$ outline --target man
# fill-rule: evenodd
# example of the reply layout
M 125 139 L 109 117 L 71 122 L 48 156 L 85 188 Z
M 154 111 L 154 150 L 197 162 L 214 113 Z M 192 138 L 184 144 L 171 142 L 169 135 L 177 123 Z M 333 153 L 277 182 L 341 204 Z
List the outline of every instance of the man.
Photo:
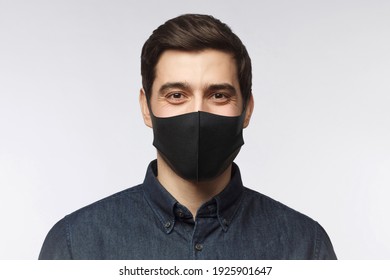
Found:
M 157 149 L 157 160 L 150 162 L 143 184 L 120 192 L 68 215 L 54 226 L 46 238 L 39 259 L 336 259 L 335 254 L 327 234 L 317 222 L 261 194 L 242 186 L 239 168 L 232 162 L 243 144 L 242 129 L 248 126 L 254 106 L 251 88 L 251 61 L 243 44 L 230 28 L 211 16 L 188 14 L 169 20 L 154 31 L 143 47 L 141 58 L 142 87 L 139 99 L 145 124 L 154 130 L 154 145 Z

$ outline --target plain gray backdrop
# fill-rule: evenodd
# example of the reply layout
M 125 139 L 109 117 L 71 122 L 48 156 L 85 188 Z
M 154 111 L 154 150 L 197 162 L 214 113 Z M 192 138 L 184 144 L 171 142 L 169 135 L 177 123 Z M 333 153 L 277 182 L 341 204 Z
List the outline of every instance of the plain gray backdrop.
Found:
M 253 62 L 253 91 L 255 99 L 255 109 L 251 123 L 244 133 L 246 143 L 236 160 L 242 171 L 244 185 L 263 193 L 317 220 L 328 231 L 339 259 L 390 259 L 390 124 L 390 1 L 307 0 L 173 1 L 78 0 L 56 1 L 0 0 L 0 259 L 36 259 L 45 236 L 54 223 L 67 214 L 104 197 L 142 182 L 148 163 L 156 157 L 152 142 L 152 131 L 143 124 L 138 103 L 138 94 L 141 86 L 140 55 L 142 45 L 155 28 L 170 18 L 186 13 L 200 13 L 211 14 L 227 23 L 246 45 Z

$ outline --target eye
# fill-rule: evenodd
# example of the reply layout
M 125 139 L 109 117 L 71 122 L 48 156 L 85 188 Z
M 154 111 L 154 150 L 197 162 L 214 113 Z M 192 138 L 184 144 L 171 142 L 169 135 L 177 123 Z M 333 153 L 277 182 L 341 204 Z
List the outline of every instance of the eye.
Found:
M 220 99 L 225 97 L 225 95 L 221 93 L 216 93 L 212 96 L 216 99 Z
M 218 93 L 214 93 L 211 95 L 211 99 L 215 102 L 221 103 L 226 102 L 229 100 L 230 96 L 227 94 L 223 93 L 220 93 L 216 92 Z
M 182 93 L 178 92 L 174 92 L 167 94 L 166 97 L 167 98 L 169 102 L 174 103 L 180 103 L 184 101 L 185 97 L 186 96 Z

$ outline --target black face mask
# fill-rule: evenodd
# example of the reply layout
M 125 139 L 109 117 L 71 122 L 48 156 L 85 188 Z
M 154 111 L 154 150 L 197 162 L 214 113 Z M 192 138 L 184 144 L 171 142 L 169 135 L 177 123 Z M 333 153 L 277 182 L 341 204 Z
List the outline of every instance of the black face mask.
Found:
M 157 117 L 151 114 L 154 136 L 154 140 L 153 144 L 170 167 L 182 178 L 193 181 L 205 181 L 210 180 L 223 173 L 233 161 L 244 143 L 242 133 L 245 114 L 245 110 L 240 116 L 232 117 L 217 115 L 205 112 L 196 112 L 165 118 Z

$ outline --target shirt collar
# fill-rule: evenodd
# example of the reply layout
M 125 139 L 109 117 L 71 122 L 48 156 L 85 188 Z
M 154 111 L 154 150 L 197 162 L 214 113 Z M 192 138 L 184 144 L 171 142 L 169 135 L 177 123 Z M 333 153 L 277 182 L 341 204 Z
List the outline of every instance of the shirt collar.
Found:
M 149 164 L 143 184 L 144 194 L 146 200 L 154 212 L 161 223 L 164 229 L 167 233 L 171 232 L 174 226 L 175 221 L 174 208 L 177 201 L 160 183 L 157 178 L 157 160 L 154 160 Z
M 239 168 L 234 162 L 232 165 L 232 176 L 230 181 L 223 191 L 213 198 L 216 202 L 217 206 L 218 219 L 225 232 L 232 222 L 239 207 L 243 196 L 243 191 L 244 189 Z
M 176 199 L 161 185 L 157 178 L 157 161 L 155 160 L 149 164 L 143 184 L 144 195 L 146 200 L 157 217 L 166 233 L 170 233 L 173 229 L 179 212 L 186 211 L 184 206 L 180 205 Z M 240 172 L 238 166 L 233 162 L 232 171 L 232 176 L 230 181 L 223 191 L 204 204 L 200 207 L 197 214 L 199 217 L 204 216 L 217 216 L 219 222 L 223 230 L 226 231 L 231 223 L 240 204 L 243 191 L 243 187 Z

